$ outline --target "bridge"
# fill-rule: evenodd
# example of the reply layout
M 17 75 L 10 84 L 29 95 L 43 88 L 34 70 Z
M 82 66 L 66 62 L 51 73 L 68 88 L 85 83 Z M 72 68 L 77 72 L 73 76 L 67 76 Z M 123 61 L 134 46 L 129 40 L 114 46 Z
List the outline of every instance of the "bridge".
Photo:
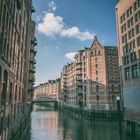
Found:
M 52 97 L 53 96 L 51 96 L 44 94 L 40 94 L 42 95 L 38 95 L 34 96 L 34 99 L 32 101 L 33 103 L 38 102 L 57 102 L 57 99 Z

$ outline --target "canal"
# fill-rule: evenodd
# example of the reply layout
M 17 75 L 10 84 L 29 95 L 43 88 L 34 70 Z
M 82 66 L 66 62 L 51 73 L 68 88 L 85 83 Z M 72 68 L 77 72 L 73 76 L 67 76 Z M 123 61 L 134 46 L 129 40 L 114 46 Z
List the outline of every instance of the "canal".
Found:
M 49 107 L 45 107 L 35 106 L 34 104 L 33 110 L 31 114 L 31 121 L 30 126 L 24 139 L 29 140 L 135 140 L 135 139 L 129 136 L 122 135 L 124 136 L 120 137 L 119 135 L 118 130 L 118 123 L 116 122 L 104 122 L 98 121 L 98 122 L 72 118 L 69 114 L 66 114 L 62 112 L 56 111 Z

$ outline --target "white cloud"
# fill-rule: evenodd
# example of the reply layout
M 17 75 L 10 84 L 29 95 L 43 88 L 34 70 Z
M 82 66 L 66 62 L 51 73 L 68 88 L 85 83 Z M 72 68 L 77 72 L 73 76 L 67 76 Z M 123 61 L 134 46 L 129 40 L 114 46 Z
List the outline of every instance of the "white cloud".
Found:
M 70 53 L 66 53 L 65 56 L 66 58 L 72 61 L 76 60 L 74 58 L 77 53 L 78 52 L 68 52 Z
M 62 31 L 62 36 L 72 38 L 70 37 L 74 37 L 83 41 L 88 40 L 92 40 L 93 39 L 95 35 L 89 32 L 81 32 L 78 27 L 70 27 L 72 28 L 68 28 Z
M 95 34 L 87 31 L 82 32 L 78 27 L 74 26 L 68 28 L 64 22 L 63 18 L 59 16 L 55 16 L 54 13 L 46 13 L 43 18 L 42 20 L 43 21 L 38 24 L 38 31 L 44 34 L 48 37 L 52 37 L 57 36 L 71 38 L 75 38 L 83 41 L 88 40 L 92 40 L 94 38 Z
M 54 12 L 55 10 L 56 12 L 57 7 L 56 3 L 53 1 L 52 0 L 49 4 L 49 6 L 50 10 Z
M 45 14 L 45 16 L 43 17 L 43 21 L 42 22 L 38 24 L 38 29 L 39 31 L 47 36 L 54 36 L 60 33 L 64 27 L 63 18 L 59 16 L 54 16 L 54 13 L 49 13 Z

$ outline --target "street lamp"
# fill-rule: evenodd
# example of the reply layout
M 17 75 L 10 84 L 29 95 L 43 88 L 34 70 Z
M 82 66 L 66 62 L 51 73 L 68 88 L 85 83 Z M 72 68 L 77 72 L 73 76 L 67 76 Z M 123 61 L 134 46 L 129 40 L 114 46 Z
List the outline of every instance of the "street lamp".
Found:
M 119 134 L 122 135 L 122 116 L 120 102 L 120 96 L 118 96 L 116 97 L 117 103 L 117 109 L 118 113 L 119 125 Z

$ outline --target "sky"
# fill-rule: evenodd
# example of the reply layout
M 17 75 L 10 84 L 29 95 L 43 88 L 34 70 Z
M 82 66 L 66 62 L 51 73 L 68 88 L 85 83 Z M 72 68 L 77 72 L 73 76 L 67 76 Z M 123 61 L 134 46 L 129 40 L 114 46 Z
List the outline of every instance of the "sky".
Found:
M 95 35 L 96 35 L 102 46 L 111 45 L 117 45 L 116 21 L 115 12 L 115 6 L 118 0 L 33 0 L 33 5 L 36 10 L 37 11 L 33 14 L 33 18 L 36 22 L 36 36 L 38 44 L 37 47 L 37 53 L 36 58 L 37 62 L 36 67 L 36 85 L 46 82 L 49 80 L 53 80 L 59 77 L 64 65 L 73 61 L 74 56 L 76 52 L 84 47 L 91 47 Z

